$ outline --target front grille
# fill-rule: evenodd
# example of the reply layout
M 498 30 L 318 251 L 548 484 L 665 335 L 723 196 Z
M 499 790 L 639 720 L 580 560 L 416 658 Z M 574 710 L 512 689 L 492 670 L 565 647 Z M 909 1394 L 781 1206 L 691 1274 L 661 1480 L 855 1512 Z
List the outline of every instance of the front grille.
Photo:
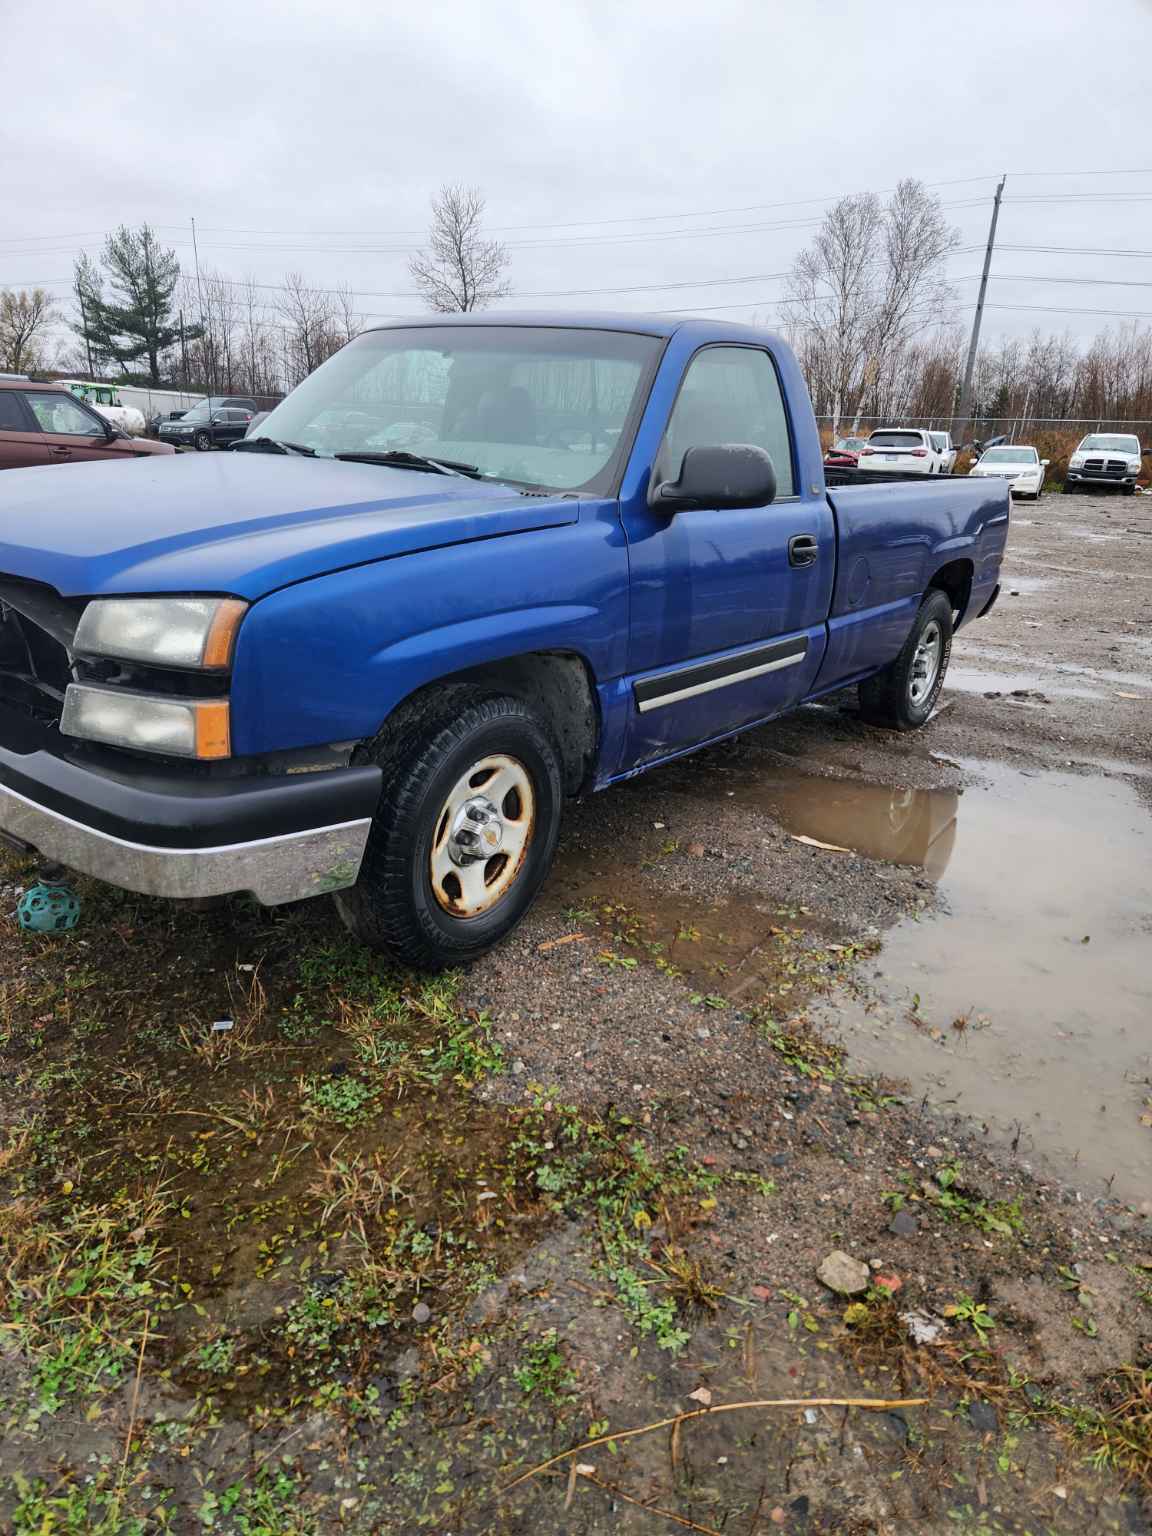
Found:
M 1100 458 L 1087 458 L 1084 463 L 1083 469 L 1085 473 L 1122 476 L 1128 471 L 1126 461 Z
M 1103 470 L 1104 463 L 1103 459 L 1086 459 L 1084 465 L 1084 470 L 1099 472 Z
M 1106 473 L 1124 474 L 1127 469 L 1127 465 L 1125 461 L 1113 460 L 1108 460 L 1106 464 Z
M 72 661 L 69 647 L 81 605 L 72 604 L 45 587 L 0 577 L 0 700 L 9 710 L 44 725 L 58 725 L 65 693 L 72 676 Z

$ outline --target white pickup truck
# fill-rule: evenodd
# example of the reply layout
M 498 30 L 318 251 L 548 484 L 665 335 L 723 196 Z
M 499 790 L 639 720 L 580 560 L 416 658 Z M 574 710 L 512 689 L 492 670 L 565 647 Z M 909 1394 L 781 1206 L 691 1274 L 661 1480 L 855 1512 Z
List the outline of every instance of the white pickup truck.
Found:
M 874 430 L 859 453 L 857 469 L 862 472 L 871 472 L 933 475 L 950 473 L 956 456 L 949 434 L 913 428 L 888 428 Z
M 1070 493 L 1082 485 L 1119 485 L 1126 494 L 1134 494 L 1141 467 L 1142 451 L 1138 436 L 1127 434 L 1097 433 L 1084 437 L 1070 458 L 1064 485 L 1064 493 Z

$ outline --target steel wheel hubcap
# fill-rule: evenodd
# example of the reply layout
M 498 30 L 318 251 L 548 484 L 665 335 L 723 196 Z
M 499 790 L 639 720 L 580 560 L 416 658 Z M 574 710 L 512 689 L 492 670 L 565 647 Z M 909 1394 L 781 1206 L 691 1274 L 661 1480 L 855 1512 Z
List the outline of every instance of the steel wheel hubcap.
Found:
M 942 655 L 943 639 L 940 627 L 936 621 L 932 621 L 926 627 L 918 643 L 913 657 L 909 690 L 911 703 L 919 705 L 930 695 L 939 675 Z
M 534 827 L 535 799 L 529 774 L 520 762 L 504 754 L 492 754 L 480 760 L 461 775 L 443 805 L 436 824 L 430 857 L 431 884 L 438 904 L 455 917 L 476 917 L 491 909 L 508 892 L 522 868 Z

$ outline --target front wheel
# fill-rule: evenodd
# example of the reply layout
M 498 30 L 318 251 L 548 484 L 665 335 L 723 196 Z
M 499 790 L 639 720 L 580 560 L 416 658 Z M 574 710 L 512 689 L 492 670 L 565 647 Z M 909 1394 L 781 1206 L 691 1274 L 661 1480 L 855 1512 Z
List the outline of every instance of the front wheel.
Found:
M 913 730 L 923 726 L 931 716 L 942 688 L 950 654 L 953 630 L 953 611 L 948 596 L 938 589 L 927 594 L 918 611 L 910 633 L 898 657 L 879 673 L 860 684 L 858 690 L 861 716 L 869 723 L 901 731 Z
M 196 432 L 194 436 L 194 445 L 197 451 L 207 451 L 211 449 L 212 445 L 212 439 L 210 433 L 203 429 Z
M 437 970 L 476 959 L 505 937 L 524 916 L 551 868 L 560 824 L 563 785 L 558 755 L 550 736 L 526 702 L 509 696 L 484 696 L 471 689 L 454 688 L 425 702 L 408 729 L 386 733 L 385 744 L 371 752 L 384 769 L 382 789 L 357 884 L 335 898 L 346 925 L 363 942 L 419 968 Z

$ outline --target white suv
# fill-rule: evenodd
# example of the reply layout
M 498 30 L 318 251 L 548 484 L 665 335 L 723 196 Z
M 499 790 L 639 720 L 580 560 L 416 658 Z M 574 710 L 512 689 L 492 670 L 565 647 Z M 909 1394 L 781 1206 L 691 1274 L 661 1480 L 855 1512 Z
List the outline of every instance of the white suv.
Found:
M 948 457 L 950 438 L 947 449 L 938 448 L 932 439 L 938 437 L 946 439 L 947 435 L 911 428 L 892 428 L 873 431 L 870 435 L 866 446 L 860 450 L 857 468 L 862 472 L 906 473 L 930 475 L 947 473 L 950 467 Z
M 1121 486 L 1125 494 L 1134 494 L 1142 457 L 1140 442 L 1135 435 L 1102 433 L 1087 435 L 1080 443 L 1070 458 L 1063 491 L 1071 492 L 1080 485 L 1109 484 Z

